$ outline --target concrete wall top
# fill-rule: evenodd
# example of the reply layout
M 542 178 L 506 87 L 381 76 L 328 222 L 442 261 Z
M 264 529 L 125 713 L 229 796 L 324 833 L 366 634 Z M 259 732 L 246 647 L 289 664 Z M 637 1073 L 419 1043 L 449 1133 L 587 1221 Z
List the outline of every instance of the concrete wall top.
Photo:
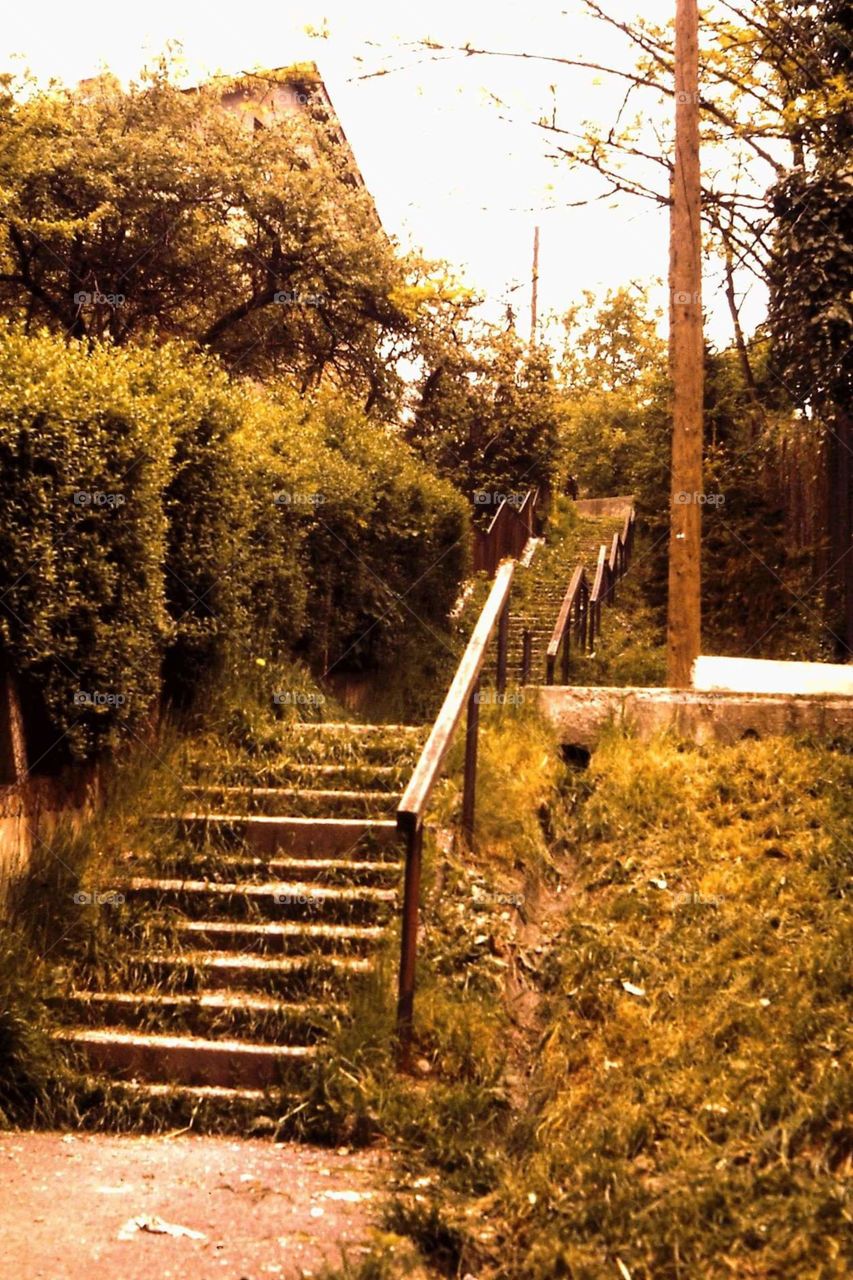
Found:
M 836 664 L 792 661 L 782 661 L 703 655 L 695 659 L 692 676 L 693 688 L 700 691 L 723 691 L 759 694 L 821 695 L 828 694 L 853 697 L 853 664 Z
M 611 497 L 580 499 L 574 502 L 574 507 L 579 515 L 590 517 L 599 516 L 617 517 L 627 515 L 634 505 L 634 495 L 622 495 Z

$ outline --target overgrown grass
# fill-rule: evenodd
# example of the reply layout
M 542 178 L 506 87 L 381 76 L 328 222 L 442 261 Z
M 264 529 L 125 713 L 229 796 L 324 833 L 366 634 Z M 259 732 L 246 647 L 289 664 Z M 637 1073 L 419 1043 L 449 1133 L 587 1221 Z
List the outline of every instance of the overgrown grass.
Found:
M 626 575 L 618 585 L 616 601 L 602 608 L 602 632 L 596 639 L 594 653 L 578 658 L 570 675 L 571 682 L 587 685 L 632 686 L 639 687 L 662 686 L 666 684 L 666 661 L 664 619 L 661 611 L 648 604 L 652 594 L 649 576 L 653 568 L 647 541 L 641 535 L 637 540 L 631 565 Z
M 418 1006 L 418 1034 L 427 1069 L 405 1101 L 407 1123 L 396 1110 L 382 1112 L 379 1120 L 400 1145 L 408 1177 L 388 1216 L 394 1231 L 412 1239 L 439 1274 L 506 1280 L 628 1275 L 634 1280 L 704 1277 L 840 1277 L 850 1272 L 851 1220 L 847 1192 L 853 1146 L 849 1022 L 851 931 L 849 907 L 853 765 L 849 751 L 783 739 L 699 748 L 664 738 L 645 745 L 615 734 L 595 752 L 589 770 L 563 791 L 571 855 L 533 939 L 526 919 L 505 925 L 496 911 L 488 931 L 465 892 L 466 878 L 493 873 L 492 863 L 467 857 L 463 877 L 439 869 L 427 895 L 426 952 Z M 518 1018 L 519 974 L 536 1011 L 533 1019 Z

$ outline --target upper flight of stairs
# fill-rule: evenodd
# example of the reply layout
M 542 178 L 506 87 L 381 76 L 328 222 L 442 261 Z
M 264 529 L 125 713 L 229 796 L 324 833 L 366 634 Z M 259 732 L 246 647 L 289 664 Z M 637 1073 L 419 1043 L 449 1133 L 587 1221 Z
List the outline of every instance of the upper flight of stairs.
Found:
M 531 634 L 530 683 L 544 683 L 547 649 L 574 567 L 583 563 L 592 586 L 600 546 L 605 543 L 609 548 L 614 533 L 621 531 L 625 515 L 619 515 L 577 516 L 570 538 L 539 543 L 528 566 L 520 562 L 513 581 L 508 638 L 508 679 L 520 682 L 523 656 L 523 633 L 528 628 Z M 484 672 L 484 682 L 493 683 L 496 673 L 496 649 L 494 645 Z
M 106 1086 L 150 1099 L 181 1092 L 196 1107 L 200 1102 L 261 1101 L 269 1088 L 297 1091 L 317 1046 L 348 1013 L 355 985 L 370 975 L 396 916 L 401 877 L 401 853 L 394 818 L 397 801 L 427 734 L 427 727 L 323 723 L 283 725 L 280 751 L 260 758 L 234 753 L 214 763 L 198 757 L 187 762 L 182 813 L 150 815 L 141 844 L 126 855 L 123 872 L 98 888 L 123 896 L 123 902 L 106 906 L 110 928 L 101 932 L 99 954 L 77 963 L 53 1001 L 58 1038 L 76 1052 L 81 1072 L 100 1078 Z

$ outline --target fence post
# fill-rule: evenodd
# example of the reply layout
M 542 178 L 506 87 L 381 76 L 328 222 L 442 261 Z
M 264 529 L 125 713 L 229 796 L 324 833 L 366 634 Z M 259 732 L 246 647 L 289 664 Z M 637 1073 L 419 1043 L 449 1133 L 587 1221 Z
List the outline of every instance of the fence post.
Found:
M 529 628 L 525 628 L 522 637 L 522 656 L 521 679 L 522 685 L 527 685 L 530 679 L 532 658 L 532 636 Z
M 419 822 L 407 830 L 406 839 L 407 843 L 406 854 L 401 939 L 401 949 L 397 1017 L 397 1059 L 399 1069 L 408 1072 L 411 1068 L 411 1045 L 412 1035 L 419 905 L 423 836 L 423 823 Z
M 462 825 L 469 847 L 473 849 L 476 794 L 476 782 L 479 712 L 480 679 L 478 679 L 469 697 L 467 708 L 462 817 Z

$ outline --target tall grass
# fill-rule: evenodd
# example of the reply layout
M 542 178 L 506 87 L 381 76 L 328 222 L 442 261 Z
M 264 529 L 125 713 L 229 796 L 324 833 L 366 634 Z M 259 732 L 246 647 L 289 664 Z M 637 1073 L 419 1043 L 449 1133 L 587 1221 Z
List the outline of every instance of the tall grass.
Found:
M 851 1273 L 849 1178 L 853 1157 L 851 1043 L 849 1030 L 851 929 L 849 898 L 853 843 L 853 762 L 848 751 L 784 739 L 699 748 L 663 737 L 646 745 L 614 733 L 594 754 L 587 774 L 563 789 L 564 842 L 556 860 L 562 880 L 536 936 L 492 918 L 489 945 L 474 945 L 488 929 L 467 906 L 455 872 L 435 878 L 427 900 L 426 947 L 417 1032 L 430 1069 L 407 1104 L 408 1124 L 392 1116 L 406 1167 L 421 1174 L 422 1189 L 401 1191 L 388 1217 L 444 1275 L 476 1274 L 480 1280 L 628 1275 L 634 1280 L 686 1280 L 695 1277 L 840 1277 Z M 489 845 L 467 858 L 464 879 L 495 874 Z M 528 1022 L 517 1018 L 519 974 L 536 1011 Z

